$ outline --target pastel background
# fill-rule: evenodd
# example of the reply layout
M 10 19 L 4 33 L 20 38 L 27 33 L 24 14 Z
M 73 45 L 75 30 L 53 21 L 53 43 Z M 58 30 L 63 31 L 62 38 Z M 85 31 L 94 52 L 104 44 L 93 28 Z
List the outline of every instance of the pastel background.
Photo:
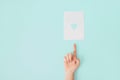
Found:
M 0 80 L 64 80 L 64 76 L 63 57 L 67 52 L 71 52 L 73 48 L 72 46 L 74 42 L 76 42 L 78 46 L 78 55 L 81 60 L 81 65 L 76 74 L 76 80 L 120 80 L 120 9 L 119 0 L 0 0 Z M 64 41 L 63 31 L 63 21 L 64 11 L 80 11 L 84 11 L 85 19 L 85 40 L 83 41 Z

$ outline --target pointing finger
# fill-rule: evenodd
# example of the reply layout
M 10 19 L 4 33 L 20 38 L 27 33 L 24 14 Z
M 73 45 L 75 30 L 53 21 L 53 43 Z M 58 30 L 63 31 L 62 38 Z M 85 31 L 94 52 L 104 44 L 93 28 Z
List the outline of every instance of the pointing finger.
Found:
M 74 49 L 73 54 L 76 58 L 77 57 L 77 53 L 76 44 L 74 44 Z

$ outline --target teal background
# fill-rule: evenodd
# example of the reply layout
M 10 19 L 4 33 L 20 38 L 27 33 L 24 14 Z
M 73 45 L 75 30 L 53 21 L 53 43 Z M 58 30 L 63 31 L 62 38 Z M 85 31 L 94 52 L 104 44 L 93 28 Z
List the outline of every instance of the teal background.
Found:
M 81 65 L 76 74 L 76 80 L 120 80 L 120 23 L 120 9 L 119 0 L 0 0 L 0 80 L 64 80 L 64 73 L 63 58 L 66 53 L 73 51 L 73 43 L 77 43 L 78 51 L 78 55 L 81 60 Z M 82 41 L 64 41 L 63 30 L 63 23 L 64 11 L 83 11 L 85 16 L 85 39 Z

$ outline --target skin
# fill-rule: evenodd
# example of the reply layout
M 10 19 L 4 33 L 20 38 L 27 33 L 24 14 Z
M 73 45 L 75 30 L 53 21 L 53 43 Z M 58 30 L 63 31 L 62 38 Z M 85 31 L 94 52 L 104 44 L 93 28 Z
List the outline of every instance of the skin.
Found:
M 74 44 L 74 49 L 72 53 L 68 53 L 65 57 L 64 55 L 64 61 L 65 75 L 65 80 L 74 80 L 74 74 L 78 67 L 79 67 L 80 63 L 80 61 L 77 57 L 76 44 Z

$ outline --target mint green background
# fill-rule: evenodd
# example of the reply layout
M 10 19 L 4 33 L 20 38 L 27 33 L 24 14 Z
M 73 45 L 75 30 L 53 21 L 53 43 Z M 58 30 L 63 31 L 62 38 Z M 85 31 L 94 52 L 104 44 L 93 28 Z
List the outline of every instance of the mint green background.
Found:
M 81 60 L 81 65 L 76 74 L 76 80 L 120 80 L 120 9 L 119 0 L 0 0 L 0 80 L 64 80 L 64 76 L 63 57 L 67 52 L 71 52 L 73 48 L 72 46 L 74 42 L 76 42 L 78 47 L 78 55 Z M 85 19 L 85 40 L 83 41 L 64 41 L 63 36 L 63 17 L 64 11 L 84 11 Z

